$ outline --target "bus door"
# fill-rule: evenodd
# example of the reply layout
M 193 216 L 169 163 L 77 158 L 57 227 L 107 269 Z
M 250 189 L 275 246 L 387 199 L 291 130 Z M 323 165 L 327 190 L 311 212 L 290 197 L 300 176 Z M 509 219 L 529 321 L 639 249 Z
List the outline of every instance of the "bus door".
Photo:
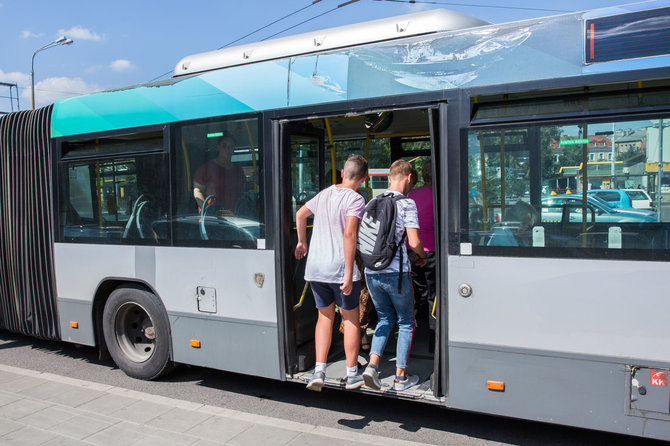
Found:
M 312 293 L 304 278 L 306 258 L 295 260 L 294 250 L 297 243 L 296 222 L 295 217 L 297 210 L 318 193 L 324 183 L 324 135 L 322 130 L 315 129 L 307 125 L 283 124 L 281 128 L 282 143 L 280 176 L 280 208 L 283 214 L 281 219 L 288 224 L 283 225 L 283 239 L 286 243 L 283 248 L 283 288 L 286 331 L 286 341 L 287 371 L 291 374 L 309 369 L 314 364 L 314 332 L 317 314 Z M 312 217 L 307 223 L 307 238 L 311 236 Z

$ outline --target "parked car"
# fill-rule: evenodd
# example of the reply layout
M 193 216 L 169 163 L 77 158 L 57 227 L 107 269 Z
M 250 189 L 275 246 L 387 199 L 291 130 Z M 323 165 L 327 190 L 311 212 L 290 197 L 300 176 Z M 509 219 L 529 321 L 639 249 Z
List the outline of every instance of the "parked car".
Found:
M 623 189 L 629 197 L 631 201 L 632 207 L 636 209 L 642 209 L 649 210 L 654 209 L 654 205 L 653 201 L 649 195 L 645 190 L 641 189 Z
M 587 191 L 587 194 L 591 196 L 595 196 L 607 202 L 609 206 L 618 209 L 638 209 L 653 210 L 653 201 L 644 189 L 595 189 Z
M 607 223 L 611 222 L 628 223 L 633 223 L 656 222 L 657 218 L 655 213 L 650 214 L 642 211 L 618 209 L 610 207 L 601 200 L 592 196 L 588 196 L 586 206 L 583 205 L 582 197 L 576 194 L 570 195 L 565 194 L 547 197 L 542 200 L 542 207 L 541 220 L 544 222 L 561 222 L 565 211 L 569 212 L 569 219 L 570 223 L 578 223 L 582 221 L 582 212 L 586 208 L 587 216 L 587 222 L 591 223 L 594 218 L 596 223 Z

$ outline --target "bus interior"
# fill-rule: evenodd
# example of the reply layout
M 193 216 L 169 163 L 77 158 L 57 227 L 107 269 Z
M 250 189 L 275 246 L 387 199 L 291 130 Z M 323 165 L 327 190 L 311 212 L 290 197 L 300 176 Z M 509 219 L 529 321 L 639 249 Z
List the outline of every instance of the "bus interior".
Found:
M 291 216 L 285 216 L 291 223 L 287 249 L 289 253 L 285 297 L 285 310 L 287 314 L 288 339 L 287 368 L 289 379 L 302 382 L 308 382 L 315 362 L 314 335 L 317 313 L 309 284 L 304 282 L 305 258 L 297 261 L 293 254 L 297 240 L 295 217 L 296 211 L 321 190 L 340 181 L 340 172 L 348 155 L 352 153 L 362 154 L 368 161 L 369 172 L 386 172 L 393 161 L 402 158 L 407 160 L 419 171 L 419 182 L 416 187 L 423 186 L 421 171 L 424 161 L 433 158 L 435 142 L 431 134 L 431 120 L 437 110 L 416 108 L 400 110 L 387 110 L 291 121 L 284 125 L 282 134 L 284 151 L 283 160 L 288 163 L 291 180 L 285 179 L 282 184 L 291 190 L 284 195 L 292 200 L 282 208 L 290 210 Z M 439 338 L 439 323 L 436 332 L 429 330 L 429 317 L 437 318 L 438 308 L 432 308 L 415 315 L 416 324 L 407 372 L 420 376 L 420 385 L 401 393 L 404 398 L 433 398 L 438 395 L 432 384 L 436 366 L 435 344 Z M 329 353 L 326 386 L 342 387 L 346 368 L 342 334 L 338 332 L 341 320 L 338 313 L 334 322 L 332 341 Z M 393 383 L 397 327 L 387 344 L 380 369 L 383 385 L 379 392 L 388 392 Z M 388 181 L 386 176 L 369 177 L 359 190 L 367 202 L 385 189 L 388 184 L 380 185 L 380 179 Z M 359 369 L 368 363 L 369 348 L 376 322 L 376 314 L 373 308 L 370 318 L 361 322 L 369 345 L 367 351 L 361 348 L 359 355 Z M 311 235 L 311 217 L 308 221 L 308 240 Z M 437 181 L 433 181 L 433 193 L 437 192 Z M 363 387 L 363 391 L 378 392 Z M 337 168 L 333 174 L 332 164 Z

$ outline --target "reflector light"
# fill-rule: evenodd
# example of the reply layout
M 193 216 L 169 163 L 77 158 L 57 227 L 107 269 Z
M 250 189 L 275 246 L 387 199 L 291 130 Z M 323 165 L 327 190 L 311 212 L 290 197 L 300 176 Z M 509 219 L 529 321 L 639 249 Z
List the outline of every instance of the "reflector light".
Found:
M 200 348 L 201 346 L 201 342 L 199 340 L 195 340 L 191 339 L 190 342 L 190 346 L 196 348 Z
M 500 381 L 494 381 L 488 380 L 487 383 L 487 387 L 489 390 L 500 391 L 504 391 L 505 389 L 505 383 Z
M 78 327 L 78 322 L 74 321 L 70 321 L 70 327 L 73 328 L 77 329 Z

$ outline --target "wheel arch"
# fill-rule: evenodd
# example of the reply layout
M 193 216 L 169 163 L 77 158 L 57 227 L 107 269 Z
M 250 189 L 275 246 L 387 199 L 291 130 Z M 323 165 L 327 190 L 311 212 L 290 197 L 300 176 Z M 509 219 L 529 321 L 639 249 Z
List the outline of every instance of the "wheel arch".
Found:
M 148 292 L 155 296 L 156 301 L 167 314 L 166 308 L 158 292 L 148 283 L 140 279 L 119 277 L 106 277 L 99 282 L 94 295 L 92 308 L 94 327 L 94 333 L 96 345 L 106 351 L 107 347 L 103 332 L 103 313 L 105 305 L 111 294 L 115 290 L 123 286 L 134 287 Z M 171 361 L 173 358 L 173 350 L 170 324 L 168 324 L 169 338 L 169 354 Z

